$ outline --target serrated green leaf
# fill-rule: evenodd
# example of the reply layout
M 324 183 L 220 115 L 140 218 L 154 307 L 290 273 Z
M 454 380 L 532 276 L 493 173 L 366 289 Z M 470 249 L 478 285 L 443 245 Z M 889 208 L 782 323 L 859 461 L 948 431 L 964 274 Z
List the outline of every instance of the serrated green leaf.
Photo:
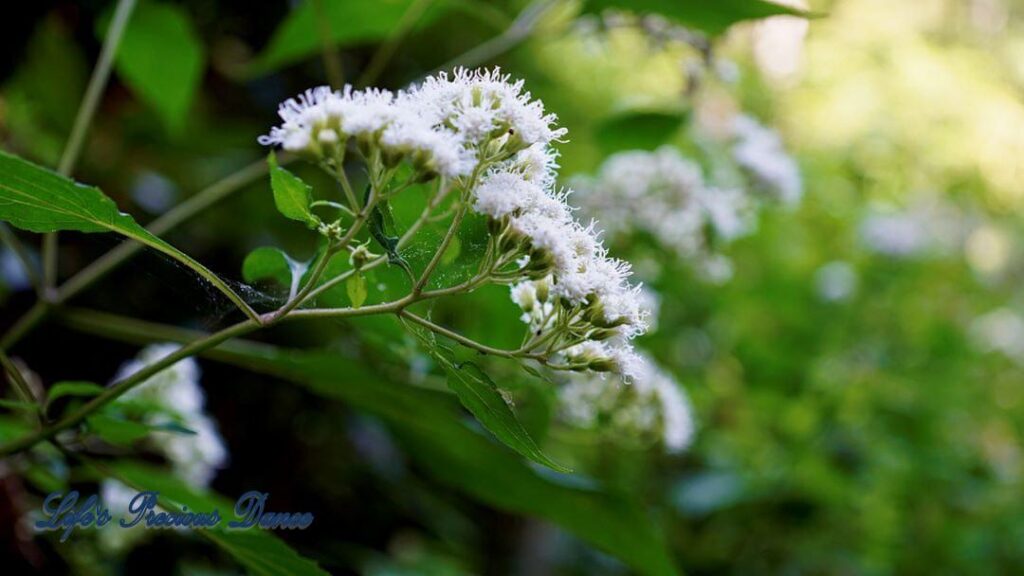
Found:
M 659 14 L 682 25 L 700 30 L 712 35 L 718 35 L 737 22 L 779 15 L 788 15 L 804 17 L 812 16 L 806 11 L 761 0 L 586 0 L 585 12 L 598 12 L 610 8 L 618 10 L 630 11 L 640 14 Z
M 489 431 L 502 442 L 526 458 L 560 472 L 570 472 L 570 469 L 555 462 L 542 451 L 520 422 L 508 402 L 502 395 L 497 386 L 483 370 L 471 362 L 459 363 L 455 362 L 450 351 L 441 346 L 435 346 L 431 353 L 448 375 L 448 385 L 456 394 L 463 406 Z
M 155 249 L 188 266 L 216 287 L 249 316 L 255 318 L 255 313 L 222 279 L 195 260 L 154 235 L 140 225 L 130 216 L 120 212 L 114 202 L 97 187 L 80 184 L 15 156 L 0 152 L 0 221 L 5 221 L 18 228 L 34 232 L 51 232 L 67 230 L 86 232 L 116 232 Z
M 170 131 L 178 132 L 183 128 L 201 80 L 205 61 L 204 48 L 187 12 L 180 6 L 143 0 L 133 11 L 124 32 L 115 60 L 115 68 L 120 78 L 140 99 L 153 108 Z M 100 19 L 98 32 L 102 35 L 107 31 L 106 19 Z
M 346 280 L 346 291 L 353 308 L 360 308 L 367 298 L 367 285 L 365 277 L 359 273 L 355 273 Z
M 240 564 L 252 574 L 263 576 L 293 575 L 298 576 L 327 576 L 327 572 L 323 571 L 316 563 L 302 556 L 270 532 L 257 529 L 228 530 L 226 520 L 216 528 L 196 531 L 232 556 Z M 151 466 L 128 461 L 121 461 L 102 466 L 102 471 L 109 472 L 112 477 L 138 490 L 150 490 L 160 492 L 161 504 L 185 506 L 194 511 L 209 512 L 217 510 L 223 517 L 233 519 L 234 505 L 226 499 L 218 495 L 199 493 L 173 476 Z
M 320 219 L 311 212 L 312 188 L 297 176 L 277 164 L 276 157 L 273 152 L 268 157 L 268 163 L 270 167 L 270 176 L 275 205 L 280 213 L 286 217 L 304 223 L 311 228 L 316 226 Z

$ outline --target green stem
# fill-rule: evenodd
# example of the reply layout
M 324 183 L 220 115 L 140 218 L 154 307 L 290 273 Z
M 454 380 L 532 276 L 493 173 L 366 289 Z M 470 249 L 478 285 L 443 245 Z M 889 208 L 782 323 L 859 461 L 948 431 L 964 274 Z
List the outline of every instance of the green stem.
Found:
M 87 133 L 108 80 L 114 59 L 129 18 L 136 4 L 136 0 L 119 0 L 96 65 L 91 76 L 85 95 L 76 115 L 72 130 L 58 165 L 58 172 L 65 176 L 70 176 L 78 160 Z M 48 290 L 56 286 L 58 247 L 57 232 L 44 235 L 43 250 L 43 287 Z
M 5 352 L 0 349 L 0 364 L 7 374 L 10 382 L 22 400 L 31 402 L 38 403 L 39 401 L 32 392 L 31 388 L 25 379 L 22 373 Z
M 531 355 L 523 354 L 518 351 L 514 351 L 495 348 L 482 344 L 460 334 L 432 322 L 407 310 L 404 309 L 398 312 L 400 317 L 407 319 L 436 333 L 451 339 L 467 347 L 478 351 L 485 354 L 489 354 L 506 358 L 518 358 L 531 357 Z
M 444 70 L 449 70 L 458 66 L 472 68 L 490 61 L 514 48 L 531 36 L 535 30 L 537 25 L 550 8 L 556 4 L 556 0 L 536 0 L 531 3 L 518 15 L 513 23 L 501 34 L 471 49 L 436 69 L 433 73 Z
M 467 210 L 464 203 L 457 212 L 440 245 L 423 271 L 419 279 L 413 288 L 413 294 L 419 294 L 429 281 L 431 275 L 441 260 L 452 240 L 456 235 Z
M 154 236 L 161 236 L 185 221 L 261 177 L 267 174 L 267 166 L 265 161 L 259 160 L 227 176 L 192 196 L 158 218 L 146 227 Z M 143 248 L 143 244 L 133 241 L 128 241 L 111 250 L 63 283 L 57 292 L 56 304 L 61 304 L 88 287 Z M 278 165 L 286 165 L 293 158 L 281 158 Z
M 340 244 L 328 244 L 313 270 L 308 280 L 304 286 L 282 306 L 276 311 L 265 317 L 265 323 L 272 323 L 278 320 L 302 304 L 313 289 L 326 270 L 328 264 L 331 259 L 344 245 Z M 350 231 L 356 229 L 353 226 Z
M 320 37 L 322 55 L 326 76 L 331 87 L 336 90 L 342 87 L 344 80 L 341 61 L 333 46 L 330 18 L 326 11 L 322 0 L 312 0 L 318 26 L 318 33 Z
M 400 251 L 429 220 L 431 212 L 441 203 L 451 190 L 451 188 L 441 183 L 437 190 L 420 215 L 399 239 L 395 249 Z M 324 292 L 343 282 L 355 272 L 355 270 L 349 270 L 325 282 L 311 291 L 306 297 L 306 301 L 311 301 Z M 362 266 L 364 271 L 378 267 L 387 261 L 387 256 L 382 256 Z
M 193 216 L 266 174 L 267 164 L 261 160 L 233 173 L 194 195 L 152 222 L 146 229 L 156 236 L 161 236 Z M 142 249 L 144 245 L 136 241 L 128 240 L 111 250 L 67 280 L 58 288 L 51 302 L 55 305 L 60 305 L 87 288 Z M 36 326 L 46 315 L 48 303 L 40 301 L 21 317 L 0 340 L 0 349 L 8 349 Z M 278 163 L 283 166 L 293 161 L 293 157 L 281 157 Z
M 15 323 L 4 335 L 0 342 L 0 349 L 4 350 L 8 349 L 36 326 L 47 314 L 49 306 L 44 300 L 38 300 L 27 312 L 18 319 Z
M 375 82 L 393 56 L 401 42 L 405 39 L 412 28 L 433 2 L 433 0 L 417 0 L 408 7 L 398 23 L 394 31 L 375 53 L 367 67 L 357 82 L 357 86 L 363 87 Z
M 78 424 L 95 412 L 139 384 L 177 362 L 221 343 L 231 338 L 257 330 L 260 326 L 258 321 L 250 319 L 224 329 L 187 345 L 117 382 L 76 410 L 57 421 L 44 427 L 37 431 L 0 446 L 0 456 L 7 456 L 27 449 L 39 442 L 51 438 L 60 432 Z
M 16 257 L 23 268 L 31 284 L 39 297 L 43 297 L 43 287 L 41 279 L 30 259 L 28 253 L 23 244 L 10 228 L 5 222 L 0 222 L 0 239 L 6 244 Z

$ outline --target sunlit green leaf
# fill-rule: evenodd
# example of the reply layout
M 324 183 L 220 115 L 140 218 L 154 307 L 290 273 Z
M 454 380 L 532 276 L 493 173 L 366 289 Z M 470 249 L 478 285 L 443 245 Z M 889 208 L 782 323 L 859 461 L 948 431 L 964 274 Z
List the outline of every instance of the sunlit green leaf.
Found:
M 355 273 L 346 280 L 346 291 L 353 308 L 359 308 L 365 301 L 367 297 L 367 283 L 365 277 L 360 273 Z

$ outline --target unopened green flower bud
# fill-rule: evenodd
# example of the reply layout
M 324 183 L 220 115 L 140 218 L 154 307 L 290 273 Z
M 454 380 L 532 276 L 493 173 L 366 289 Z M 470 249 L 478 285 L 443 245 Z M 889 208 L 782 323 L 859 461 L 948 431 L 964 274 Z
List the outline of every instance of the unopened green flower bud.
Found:
M 535 283 L 536 295 L 537 299 L 542 303 L 546 303 L 549 297 L 550 289 L 550 279 L 546 277 L 539 280 Z

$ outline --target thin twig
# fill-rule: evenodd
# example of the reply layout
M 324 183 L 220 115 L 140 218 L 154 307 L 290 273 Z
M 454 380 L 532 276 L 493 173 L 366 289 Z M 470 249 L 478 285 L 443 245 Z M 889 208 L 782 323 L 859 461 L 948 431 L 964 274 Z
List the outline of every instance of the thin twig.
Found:
M 343 68 L 340 58 L 333 45 L 330 15 L 325 11 L 324 0 L 312 0 L 318 27 L 318 32 L 321 42 L 321 50 L 326 76 L 331 87 L 336 90 L 341 89 L 344 82 Z
M 472 68 L 488 62 L 516 47 L 532 35 L 537 25 L 550 8 L 556 4 L 558 0 L 536 0 L 528 5 L 505 31 L 497 36 L 467 51 L 434 70 L 431 74 L 461 66 Z
M 146 229 L 156 236 L 161 236 L 186 220 L 266 174 L 267 164 L 261 160 L 236 171 L 194 195 L 152 222 Z M 111 250 L 67 280 L 56 291 L 56 296 L 52 298 L 52 305 L 60 305 L 90 286 L 119 265 L 143 249 L 143 244 L 129 239 Z M 0 349 L 9 349 L 42 320 L 51 304 L 41 300 L 22 316 L 0 339 Z M 281 157 L 278 164 L 283 166 L 293 161 L 293 157 Z
M 61 157 L 58 166 L 58 172 L 66 177 L 71 175 L 78 160 L 87 133 L 110 75 L 112 65 L 129 18 L 136 4 L 136 0 L 119 0 L 96 65 L 91 76 L 85 95 L 76 115 L 72 130 Z M 55 231 L 44 236 L 43 247 L 43 282 L 44 290 L 49 290 L 55 287 L 57 279 L 58 236 Z
M 412 28 L 433 2 L 433 0 L 415 0 L 407 9 L 396 26 L 395 30 L 378 49 L 357 82 L 357 87 L 363 87 L 373 83 L 377 80 L 403 40 L 407 37 Z
M 33 393 L 31 388 L 25 379 L 22 373 L 5 352 L 0 349 L 0 364 L 7 374 L 10 382 L 22 400 L 31 402 L 38 403 L 38 400 Z

